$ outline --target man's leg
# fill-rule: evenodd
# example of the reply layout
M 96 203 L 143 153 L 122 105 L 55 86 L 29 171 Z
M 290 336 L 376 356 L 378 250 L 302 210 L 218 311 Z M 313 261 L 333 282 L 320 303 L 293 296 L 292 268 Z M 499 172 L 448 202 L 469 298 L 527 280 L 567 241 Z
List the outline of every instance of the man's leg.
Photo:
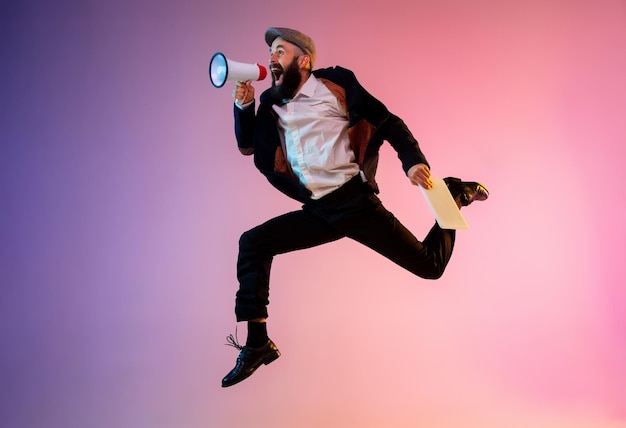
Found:
M 331 205 L 322 200 L 317 204 L 310 204 L 306 206 L 346 236 L 364 244 L 418 276 L 429 279 L 436 279 L 441 277 L 452 255 L 456 234 L 455 230 L 442 229 L 435 223 L 423 241 L 419 241 L 392 213 L 385 209 L 377 196 L 367 190 L 366 186 L 361 186 L 357 191 L 333 200 Z M 488 191 L 482 184 L 474 182 L 464 182 L 456 178 L 449 177 L 444 179 L 459 207 L 468 205 L 477 200 L 481 201 L 487 199 Z
M 392 213 L 386 210 L 376 195 L 369 191 L 365 187 L 361 187 L 359 191 L 349 197 L 330 206 L 322 204 L 313 204 L 306 207 L 322 218 L 347 237 L 355 240 L 367 246 L 418 276 L 430 279 L 440 278 L 451 256 L 455 238 L 455 231 L 442 229 L 435 224 L 422 242 L 415 237 Z
M 238 321 L 246 321 L 267 318 L 267 310 L 271 264 L 275 255 L 312 247 L 333 241 L 343 237 L 343 235 L 323 221 L 305 211 L 295 211 L 272 219 L 242 234 L 239 243 L 239 253 L 237 265 L 237 275 L 240 287 L 237 293 L 235 310 Z
M 351 227 L 352 231 L 346 231 L 347 236 L 369 247 L 417 276 L 427 279 L 437 279 L 441 277 L 451 257 L 454 247 L 456 232 L 455 230 L 442 229 L 435 223 L 423 241 L 418 240 L 413 233 L 406 228 L 400 221 L 379 202 L 371 213 L 362 219 L 367 223 L 366 227 L 356 228 Z
M 249 377 L 261 365 L 270 363 L 281 355 L 273 342 L 269 339 L 265 322 L 267 317 L 267 306 L 269 302 L 269 283 L 272 260 L 275 255 L 316 246 L 339 239 L 343 235 L 323 221 L 304 211 L 296 211 L 272 219 L 242 234 L 239 244 L 239 255 L 237 265 L 237 271 L 240 287 L 237 293 L 235 310 L 238 321 L 248 321 L 248 336 L 245 346 L 240 346 L 234 338 L 229 338 L 229 342 L 241 351 L 235 366 L 222 381 L 222 387 L 231 386 Z
M 373 249 L 413 273 L 424 278 L 439 278 L 443 273 L 452 253 L 456 231 L 442 229 L 435 224 L 422 243 L 396 219 L 394 215 L 383 207 L 379 199 L 355 179 L 326 197 L 305 205 L 304 210 L 279 217 L 245 233 L 240 242 L 240 256 L 238 264 L 238 275 L 240 282 L 236 311 L 238 320 L 264 321 L 267 315 L 266 307 L 268 302 L 270 266 L 274 255 L 322 244 L 347 236 Z M 222 386 L 230 386 L 248 377 L 262 364 L 268 364 L 281 355 L 269 338 L 263 347 L 257 348 L 236 346 L 241 350 L 236 366 L 222 381 Z M 468 183 L 455 179 L 452 183 L 446 182 L 459 206 L 465 206 L 476 200 L 485 200 L 489 194 L 480 183 Z

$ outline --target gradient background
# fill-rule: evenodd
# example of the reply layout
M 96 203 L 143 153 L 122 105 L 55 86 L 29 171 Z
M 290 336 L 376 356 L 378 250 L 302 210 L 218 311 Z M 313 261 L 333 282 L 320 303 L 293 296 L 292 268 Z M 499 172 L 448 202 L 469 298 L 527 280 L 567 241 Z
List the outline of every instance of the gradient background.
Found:
M 622 0 L 483 0 L 319 2 L 183 1 L 4 1 L 0 7 L 1 109 L 0 183 L 1 189 L 0 426 L 9 428 L 384 427 L 626 427 L 626 302 L 624 244 L 626 109 L 626 3 Z M 262 36 L 268 25 L 300 28 L 317 42 L 319 68 L 339 64 L 355 71 L 363 85 L 406 121 L 422 145 L 437 177 L 455 175 L 487 184 L 491 198 L 463 211 L 471 229 L 459 232 L 454 256 L 443 279 L 433 282 L 417 278 L 348 239 L 275 259 L 269 329 L 284 356 L 235 388 L 221 389 L 220 380 L 234 366 L 237 350 L 223 346 L 227 334 L 234 332 L 235 259 L 240 232 L 299 205 L 273 189 L 234 145 L 230 84 L 220 91 L 211 86 L 206 72 L 211 55 L 218 50 L 237 61 L 266 63 L 269 53 Z M 408 183 L 392 150 L 385 144 L 378 175 L 384 204 L 421 238 L 434 221 L 419 191 Z M 270 85 L 266 80 L 255 85 L 259 93 Z

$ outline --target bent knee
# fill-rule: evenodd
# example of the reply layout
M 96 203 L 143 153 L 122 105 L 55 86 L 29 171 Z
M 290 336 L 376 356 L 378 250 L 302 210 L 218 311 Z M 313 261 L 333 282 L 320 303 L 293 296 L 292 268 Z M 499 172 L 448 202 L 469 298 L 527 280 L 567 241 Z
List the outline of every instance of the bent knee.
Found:
M 445 268 L 440 268 L 436 266 L 427 271 L 423 271 L 415 274 L 424 279 L 431 280 L 435 280 L 440 279 L 443 275 Z
M 249 248 L 253 246 L 254 238 L 254 234 L 252 230 L 249 230 L 243 233 L 242 233 L 239 239 L 239 248 Z
M 443 272 L 436 272 L 422 277 L 422 278 L 430 280 L 436 280 L 440 279 L 443 275 Z

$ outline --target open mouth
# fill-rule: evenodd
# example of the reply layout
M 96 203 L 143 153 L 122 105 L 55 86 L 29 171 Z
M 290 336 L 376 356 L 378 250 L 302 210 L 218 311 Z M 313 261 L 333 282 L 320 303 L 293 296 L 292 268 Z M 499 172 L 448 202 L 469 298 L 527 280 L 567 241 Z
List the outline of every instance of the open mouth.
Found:
M 283 71 L 282 67 L 278 66 L 272 66 L 270 69 L 271 73 L 272 73 L 275 84 L 279 85 L 282 84 L 284 74 Z

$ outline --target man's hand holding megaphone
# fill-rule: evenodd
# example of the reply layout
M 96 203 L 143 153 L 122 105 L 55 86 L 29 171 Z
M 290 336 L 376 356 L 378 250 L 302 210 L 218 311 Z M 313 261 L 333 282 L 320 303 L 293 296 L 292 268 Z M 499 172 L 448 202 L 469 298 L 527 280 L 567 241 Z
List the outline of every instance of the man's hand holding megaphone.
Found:
M 246 81 L 237 81 L 235 87 L 233 91 L 233 96 L 234 102 L 240 106 L 242 106 L 254 100 L 255 90 L 251 83 L 251 79 Z
M 236 86 L 233 92 L 233 97 L 237 105 L 241 106 L 251 102 L 254 98 L 254 89 L 250 83 L 254 80 L 263 80 L 267 75 L 267 69 L 257 63 L 251 64 L 238 62 L 228 59 L 222 52 L 217 52 L 212 57 L 209 66 L 209 78 L 214 87 L 219 88 L 223 87 L 227 81 L 236 81 Z

